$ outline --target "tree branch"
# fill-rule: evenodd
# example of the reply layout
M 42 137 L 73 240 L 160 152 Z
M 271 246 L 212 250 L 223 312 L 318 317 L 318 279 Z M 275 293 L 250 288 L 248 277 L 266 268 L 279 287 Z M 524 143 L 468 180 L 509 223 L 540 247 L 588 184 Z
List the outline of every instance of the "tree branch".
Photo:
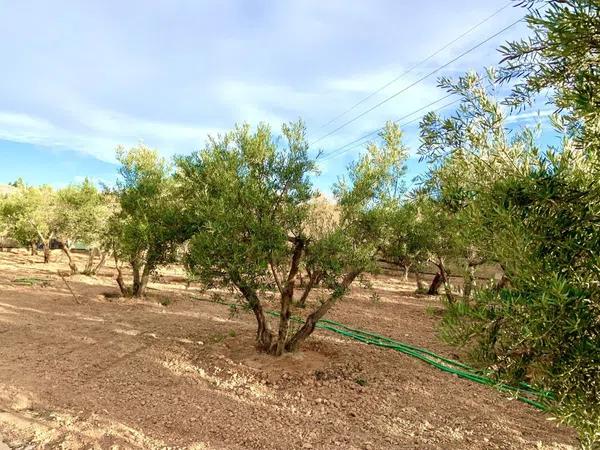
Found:
M 280 282 L 279 278 L 276 272 L 272 258 L 269 263 L 276 285 L 280 294 L 284 293 L 283 292 L 282 286 Z
M 337 300 L 343 297 L 351 284 L 358 275 L 362 273 L 363 269 L 354 269 L 347 273 L 346 274 L 339 285 L 334 290 L 326 301 L 319 306 L 316 310 L 309 315 L 303 325 L 286 344 L 286 349 L 289 351 L 295 351 L 303 340 L 304 341 L 314 330 L 317 323 L 331 308 L 335 304 Z
M 301 258 L 305 243 L 303 239 L 299 238 L 295 238 L 294 243 L 294 251 L 292 256 L 292 260 L 286 283 L 290 283 L 294 279 L 298 272 Z

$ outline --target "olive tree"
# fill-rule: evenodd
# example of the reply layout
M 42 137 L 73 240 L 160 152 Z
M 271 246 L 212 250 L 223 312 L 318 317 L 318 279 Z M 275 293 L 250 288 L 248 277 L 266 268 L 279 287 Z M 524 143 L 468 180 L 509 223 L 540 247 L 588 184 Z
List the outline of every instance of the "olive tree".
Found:
M 113 194 L 117 200 L 115 212 L 111 219 L 105 239 L 107 245 L 113 252 L 118 273 L 117 282 L 122 294 L 137 297 L 143 297 L 151 274 L 158 266 L 175 260 L 178 243 L 181 243 L 183 223 L 179 203 L 175 197 L 173 180 L 170 166 L 156 151 L 142 145 L 128 150 L 121 148 L 117 150 L 117 158 L 121 164 L 119 171 L 120 178 Z M 131 286 L 127 286 L 123 276 L 122 263 L 128 264 L 131 268 L 133 280 Z
M 577 428 L 585 447 L 594 448 L 600 445 L 600 363 L 598 359 L 600 352 L 600 303 L 598 281 L 599 192 L 597 183 L 600 175 L 600 113 L 598 98 L 600 91 L 598 68 L 600 61 L 600 8 L 596 0 L 529 0 L 521 4 L 531 8 L 526 18 L 530 31 L 529 38 L 508 43 L 501 48 L 504 58 L 501 67 L 502 80 L 516 85 L 506 103 L 516 108 L 532 103 L 539 93 L 548 93 L 561 116 L 554 119 L 556 128 L 567 136 L 559 149 L 551 150 L 530 177 L 516 181 L 508 179 L 500 194 L 517 214 L 527 217 L 526 225 L 532 232 L 535 245 L 531 247 L 546 276 L 528 280 L 524 275 L 519 281 L 527 287 L 525 298 L 537 297 L 546 310 L 550 308 L 557 313 L 542 317 L 538 323 L 554 339 L 562 354 L 552 353 L 553 370 L 546 373 L 545 382 L 559 387 L 559 413 L 563 419 Z M 525 353 L 540 351 L 538 346 Z M 534 269 L 523 272 L 530 276 Z M 542 6 L 540 13 L 534 7 Z
M 87 179 L 80 184 L 74 184 L 58 190 L 56 194 L 56 200 L 54 218 L 55 235 L 68 259 L 72 274 L 78 273 L 78 268 L 71 254 L 71 248 L 74 243 L 79 241 L 89 246 L 90 257 L 93 257 L 98 242 L 105 229 L 109 214 L 109 207 L 106 196 L 95 187 L 92 182 Z M 92 265 L 88 262 L 86 273 L 93 272 Z
M 565 124 L 569 135 L 574 138 L 577 145 L 583 147 L 592 147 L 597 145 L 597 138 L 600 131 L 600 110 L 597 105 L 600 92 L 600 77 L 597 70 L 600 65 L 600 8 L 596 0 L 520 0 L 516 4 L 529 8 L 525 19 L 530 30 L 529 36 L 523 39 L 508 42 L 499 49 L 503 57 L 501 67 L 501 80 L 512 83 L 512 93 L 506 100 L 507 104 L 517 108 L 534 103 L 538 94 L 549 95 L 552 102 L 562 115 L 561 119 Z
M 439 289 L 448 278 L 448 273 L 444 262 L 449 254 L 448 239 L 451 233 L 443 219 L 446 215 L 445 211 L 437 206 L 432 199 L 417 190 L 411 197 L 391 210 L 389 221 L 390 235 L 383 250 L 384 261 L 395 264 L 404 269 L 404 279 L 407 280 L 410 269 L 416 274 L 418 292 L 423 293 L 437 294 Z M 424 285 L 421 274 L 429 263 L 435 264 L 438 270 L 428 290 Z
M 310 157 L 303 124 L 299 122 L 283 125 L 281 138 L 276 138 L 267 125 L 260 125 L 254 131 L 247 125 L 239 126 L 230 132 L 211 139 L 204 149 L 190 156 L 178 158 L 176 178 L 186 202 L 186 210 L 199 226 L 190 241 L 186 263 L 189 270 L 210 286 L 219 285 L 232 286 L 238 290 L 257 320 L 257 348 L 274 356 L 295 351 L 314 330 L 316 324 L 347 292 L 354 280 L 365 271 L 372 269 L 385 233 L 387 207 L 399 193 L 397 183 L 406 155 L 398 128 L 389 124 L 382 136 L 383 145 L 370 144 L 364 155 L 348 168 L 348 175 L 337 182 L 333 189 L 337 204 L 337 212 L 319 233 L 311 232 L 314 216 L 311 210 L 318 194 L 313 188 L 310 177 L 316 172 L 316 161 Z M 302 265 L 317 277 L 327 293 L 296 330 L 290 327 L 291 312 L 296 291 L 296 277 Z M 273 330 L 265 314 L 263 291 L 273 288 L 278 292 L 279 316 L 277 330 Z M 307 283 L 301 296 L 307 295 L 315 284 Z
M 44 253 L 44 262 L 48 263 L 50 259 L 50 247 L 52 239 L 56 236 L 56 228 L 55 224 L 56 214 L 56 192 L 49 186 L 27 186 L 21 183 L 15 192 L 5 197 L 0 201 L 1 212 L 7 235 L 24 245 L 32 247 L 32 253 L 38 242 L 43 245 Z
M 422 192 L 426 194 L 435 214 L 433 226 L 437 240 L 435 253 L 446 257 L 462 268 L 464 283 L 463 295 L 468 298 L 471 294 L 477 267 L 485 263 L 500 263 L 491 259 L 479 242 L 484 242 L 478 235 L 480 228 L 471 226 L 476 209 L 472 208 L 472 203 L 480 191 L 488 189 L 494 182 L 519 169 L 537 151 L 532 145 L 533 131 L 514 132 L 511 139 L 505 123 L 507 114 L 498 100 L 494 98 L 497 81 L 496 69 L 490 68 L 484 76 L 471 72 L 455 80 L 444 78 L 440 79 L 440 87 L 460 97 L 461 103 L 453 115 L 443 118 L 434 113 L 426 114 L 421 123 L 421 143 L 419 151 L 422 160 L 428 162 L 429 172 L 423 177 Z
M 590 448 L 600 439 L 600 359 L 600 294 L 597 250 L 600 246 L 600 193 L 597 182 L 600 176 L 597 153 L 565 137 L 558 148 L 538 148 L 532 130 L 514 131 L 510 140 L 503 110 L 478 76 L 469 75 L 454 82 L 445 79 L 444 86 L 462 97 L 462 105 L 454 115 L 443 119 L 431 114 L 422 122 L 423 150 L 434 164 L 428 181 L 432 198 L 446 205 L 453 214 L 466 250 L 472 246 L 484 260 L 498 263 L 504 271 L 504 280 L 496 286 L 488 286 L 477 289 L 471 299 L 449 307 L 443 323 L 442 333 L 450 341 L 468 346 L 474 359 L 483 367 L 493 368 L 502 379 L 525 381 L 557 394 L 551 406 L 556 414 L 579 430 L 583 444 Z

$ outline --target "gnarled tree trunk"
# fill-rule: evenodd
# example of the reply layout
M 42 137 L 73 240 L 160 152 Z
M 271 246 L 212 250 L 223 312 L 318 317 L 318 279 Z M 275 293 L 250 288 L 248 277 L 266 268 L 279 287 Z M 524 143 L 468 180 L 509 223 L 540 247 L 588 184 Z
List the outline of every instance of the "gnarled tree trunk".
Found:
M 237 271 L 230 271 L 228 275 L 231 281 L 242 294 L 254 312 L 258 324 L 256 339 L 257 348 L 274 356 L 279 356 L 286 352 L 294 352 L 299 346 L 314 330 L 316 323 L 333 305 L 336 301 L 343 296 L 354 279 L 360 274 L 361 270 L 352 271 L 346 274 L 341 282 L 326 301 L 319 306 L 314 312 L 310 314 L 303 325 L 293 336 L 289 337 L 289 326 L 296 279 L 299 269 L 300 263 L 305 247 L 305 243 L 303 239 L 296 237 L 288 239 L 293 245 L 293 251 L 289 271 L 285 279 L 280 280 L 272 260 L 269 264 L 278 289 L 280 293 L 280 300 L 279 323 L 277 335 L 272 332 L 267 321 L 260 301 L 257 295 L 255 286 L 243 279 Z M 318 282 L 319 274 L 310 274 L 310 280 L 305 289 L 301 300 L 305 301 L 312 287 Z
M 78 273 L 78 269 L 74 260 L 73 259 L 71 252 L 70 245 L 68 244 L 69 243 L 61 242 L 61 247 L 63 251 L 66 255 L 68 259 L 68 263 L 71 271 L 71 274 L 74 274 Z
M 117 271 L 116 281 L 118 285 L 120 292 L 122 296 L 131 296 L 131 291 L 126 285 L 123 277 L 122 266 L 119 261 L 115 248 L 113 246 L 113 256 L 115 264 L 115 267 Z
M 232 272 L 231 277 L 232 281 L 242 294 L 251 308 L 257 321 L 257 325 L 256 345 L 259 350 L 270 353 L 273 345 L 273 341 L 274 337 L 271 331 L 265 316 L 264 311 L 255 290 L 241 279 L 239 275 Z
M 406 283 L 408 281 L 409 277 L 410 265 L 402 265 L 403 271 L 403 279 Z
M 255 289 L 247 283 L 235 271 L 229 274 L 231 280 L 242 294 L 253 311 L 257 321 L 256 345 L 258 349 L 275 356 L 279 356 L 286 352 L 296 351 L 302 342 L 314 331 L 316 323 L 325 315 L 338 299 L 344 295 L 355 278 L 360 274 L 362 270 L 352 271 L 346 274 L 338 287 L 321 306 L 308 316 L 302 327 L 293 335 L 289 337 L 289 323 L 291 315 L 291 308 L 296 274 L 304 244 L 296 243 L 289 273 L 285 281 L 281 286 L 281 307 L 279 319 L 279 327 L 277 335 L 272 332 L 266 319 L 264 311 Z
M 100 269 L 104 266 L 106 259 L 107 254 L 105 253 L 107 252 L 103 251 L 100 254 L 100 260 L 97 265 L 93 268 L 90 274 L 92 275 L 96 275 Z
M 302 294 L 298 302 L 298 307 L 305 308 L 308 297 L 313 288 L 319 283 L 320 274 L 316 272 L 309 272 L 308 281 Z
M 443 280 L 442 276 L 440 272 L 437 272 L 432 280 L 432 281 L 427 292 L 428 295 L 437 295 L 440 288 L 443 282 Z
M 91 275 L 93 268 L 94 260 L 96 252 L 96 248 L 91 248 L 89 251 L 88 256 L 88 260 L 84 268 L 83 273 L 87 275 Z
M 44 263 L 46 263 L 46 264 L 50 262 L 50 253 L 51 255 L 50 247 L 50 242 L 49 240 L 43 242 L 43 251 Z
M 131 260 L 130 264 L 132 268 L 132 273 L 133 279 L 131 288 L 127 287 L 124 281 L 122 267 L 119 263 L 119 260 L 115 252 L 113 253 L 117 274 L 116 280 L 122 295 L 127 296 L 131 296 L 136 298 L 140 298 L 144 297 L 150 275 L 155 266 L 149 262 L 143 263 L 138 259 Z M 104 262 L 105 258 L 105 254 L 103 254 L 100 262 L 94 270 L 98 270 Z
M 445 266 L 444 260 L 440 257 L 437 264 L 439 271 L 441 275 L 445 293 L 447 300 L 451 303 L 453 303 L 455 299 L 453 294 L 448 273 Z
M 438 268 L 438 272 L 435 276 L 428 291 L 428 295 L 435 295 L 438 293 L 440 286 L 444 286 L 445 295 L 450 303 L 454 302 L 454 297 L 449 280 L 449 277 L 445 265 L 443 258 L 439 258 L 432 263 Z
M 133 278 L 132 287 L 131 291 L 133 296 L 138 296 L 137 294 L 139 291 L 141 284 L 141 274 L 142 268 L 140 262 L 133 260 L 135 261 L 131 261 L 132 273 Z
M 128 296 L 130 295 L 130 291 L 129 290 L 125 284 L 121 267 L 117 266 L 116 268 L 117 270 L 117 274 L 116 281 L 119 287 L 122 296 Z
M 304 248 L 304 241 L 301 239 L 296 239 L 294 243 L 294 251 L 292 255 L 292 259 L 289 272 L 284 284 L 282 287 L 280 303 L 281 304 L 279 326 L 277 342 L 272 352 L 277 356 L 283 354 L 288 337 L 289 322 L 291 315 L 290 309 L 293 299 L 295 284 L 295 278 L 298 272 L 301 258 Z
M 148 263 L 146 263 L 143 268 L 139 282 L 135 288 L 134 286 L 133 295 L 134 297 L 139 298 L 144 297 L 147 286 L 149 280 L 150 272 L 150 267 Z
M 323 304 L 307 317 L 303 325 L 287 342 L 285 347 L 287 352 L 293 352 L 297 350 L 302 342 L 311 335 L 314 330 L 317 323 L 331 308 L 335 304 L 337 300 L 344 296 L 352 282 L 363 270 L 354 270 L 347 273 L 340 284 L 339 288 L 335 290 Z
M 49 263 L 50 261 L 50 249 L 51 241 L 53 237 L 53 233 L 50 233 L 47 237 L 42 234 L 39 230 L 35 231 L 37 232 L 38 237 L 42 243 L 43 247 L 44 264 L 45 263 Z

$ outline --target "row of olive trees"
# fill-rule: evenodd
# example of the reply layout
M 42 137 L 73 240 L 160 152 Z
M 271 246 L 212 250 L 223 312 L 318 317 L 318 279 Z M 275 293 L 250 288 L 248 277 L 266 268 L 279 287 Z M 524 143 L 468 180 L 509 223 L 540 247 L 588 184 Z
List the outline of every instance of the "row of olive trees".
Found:
M 315 157 L 310 155 L 303 124 L 299 122 L 283 126 L 281 138 L 276 138 L 265 124 L 253 130 L 247 125 L 236 127 L 233 131 L 210 139 L 205 148 L 189 156 L 177 158 L 171 166 L 155 152 L 143 147 L 117 153 L 121 163 L 120 180 L 114 193 L 119 203 L 118 212 L 112 216 L 107 236 L 117 264 L 119 285 L 124 295 L 143 296 L 150 275 L 159 265 L 175 261 L 181 256 L 190 273 L 206 285 L 235 287 L 257 320 L 257 346 L 263 351 L 276 355 L 295 350 L 313 331 L 317 322 L 347 291 L 353 281 L 363 273 L 373 269 L 380 249 L 389 238 L 389 211 L 397 206 L 402 193 L 397 181 L 403 174 L 406 155 L 398 128 L 390 123 L 382 134 L 383 145 L 370 145 L 365 153 L 334 186 L 336 206 L 327 210 L 311 182 L 317 169 Z M 302 304 L 315 287 L 321 288 L 322 300 L 301 325 L 294 329 L 290 321 L 292 305 L 299 296 Z M 278 292 L 279 316 L 277 327 L 274 331 L 265 314 L 263 304 L 266 291 Z M 125 262 L 133 271 L 132 287 L 124 285 L 121 266 Z M 308 272 L 309 279 L 297 296 L 299 271 Z
M 79 270 L 71 254 L 71 246 L 77 242 L 82 242 L 91 248 L 89 260 L 84 270 L 85 273 L 95 273 L 100 264 L 94 264 L 94 256 L 100 247 L 105 231 L 105 225 L 110 213 L 110 199 L 96 188 L 88 179 L 82 183 L 72 185 L 56 190 L 49 186 L 28 186 L 20 181 L 16 183 L 14 192 L 4 195 L 0 200 L 0 226 L 4 234 L 23 245 L 31 248 L 32 253 L 36 253 L 39 244 L 43 247 L 44 262 L 49 263 L 51 244 L 57 242 L 68 258 L 70 270 L 76 274 Z
M 312 184 L 317 168 L 316 156 L 310 154 L 303 123 L 283 124 L 281 137 L 274 136 L 267 125 L 259 125 L 254 131 L 246 124 L 230 132 L 210 139 L 204 149 L 189 156 L 176 158 L 171 164 L 146 146 L 117 151 L 120 177 L 115 187 L 101 192 L 89 181 L 55 190 L 47 186 L 33 187 L 19 183 L 16 192 L 1 198 L 0 210 L 4 232 L 24 245 L 42 245 L 47 263 L 52 241 L 57 242 L 67 255 L 72 273 L 79 272 L 70 250 L 73 243 L 82 242 L 90 248 L 90 262 L 97 251 L 102 255 L 99 266 L 109 254 L 116 265 L 118 286 L 124 296 L 143 297 L 152 274 L 162 265 L 178 261 L 184 262 L 191 276 L 209 286 L 234 287 L 257 318 L 257 348 L 274 355 L 295 350 L 312 333 L 318 320 L 345 294 L 355 279 L 365 272 L 375 269 L 378 257 L 393 233 L 389 222 L 404 192 L 401 182 L 407 152 L 402 143 L 399 127 L 389 123 L 381 134 L 382 145 L 369 144 L 364 155 L 348 167 L 348 173 L 333 186 L 335 204 L 325 201 Z M 292 303 L 304 305 L 311 292 L 318 287 L 321 301 L 300 326 L 294 328 L 291 322 Z M 267 318 L 263 306 L 264 298 L 274 291 L 279 294 L 279 318 L 276 330 Z M 300 286 L 297 279 L 301 272 L 308 274 L 308 282 Z M 93 273 L 96 268 L 89 263 L 84 273 Z

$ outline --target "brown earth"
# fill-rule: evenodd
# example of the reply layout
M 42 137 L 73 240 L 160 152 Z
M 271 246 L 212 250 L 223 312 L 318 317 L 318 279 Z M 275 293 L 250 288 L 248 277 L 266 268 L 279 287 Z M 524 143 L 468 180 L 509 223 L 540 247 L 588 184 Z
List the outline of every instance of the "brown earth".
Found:
M 275 359 L 253 350 L 254 318 L 242 311 L 233 316 L 226 306 L 192 300 L 190 296 L 211 297 L 193 286 L 186 290 L 181 269 L 169 268 L 151 287 L 149 298 L 142 302 L 119 298 L 112 268 L 106 268 L 97 278 L 75 275 L 67 279 L 76 300 L 56 271 L 66 269 L 66 262 L 60 252 L 53 252 L 53 263 L 43 265 L 41 258 L 15 251 L 0 254 L 0 448 L 86 448 L 291 449 L 302 448 L 383 449 L 404 448 L 427 449 L 567 449 L 576 445 L 573 431 L 549 421 L 550 417 L 495 390 L 449 375 L 400 353 L 366 345 L 318 329 L 299 353 Z M 384 275 L 372 279 L 376 300 L 371 291 L 356 285 L 347 299 L 336 306 L 329 317 L 358 328 L 367 329 L 456 358 L 452 349 L 439 341 L 435 331 L 441 306 L 436 298 L 413 295 L 414 285 Z M 222 292 L 225 301 L 234 295 Z

